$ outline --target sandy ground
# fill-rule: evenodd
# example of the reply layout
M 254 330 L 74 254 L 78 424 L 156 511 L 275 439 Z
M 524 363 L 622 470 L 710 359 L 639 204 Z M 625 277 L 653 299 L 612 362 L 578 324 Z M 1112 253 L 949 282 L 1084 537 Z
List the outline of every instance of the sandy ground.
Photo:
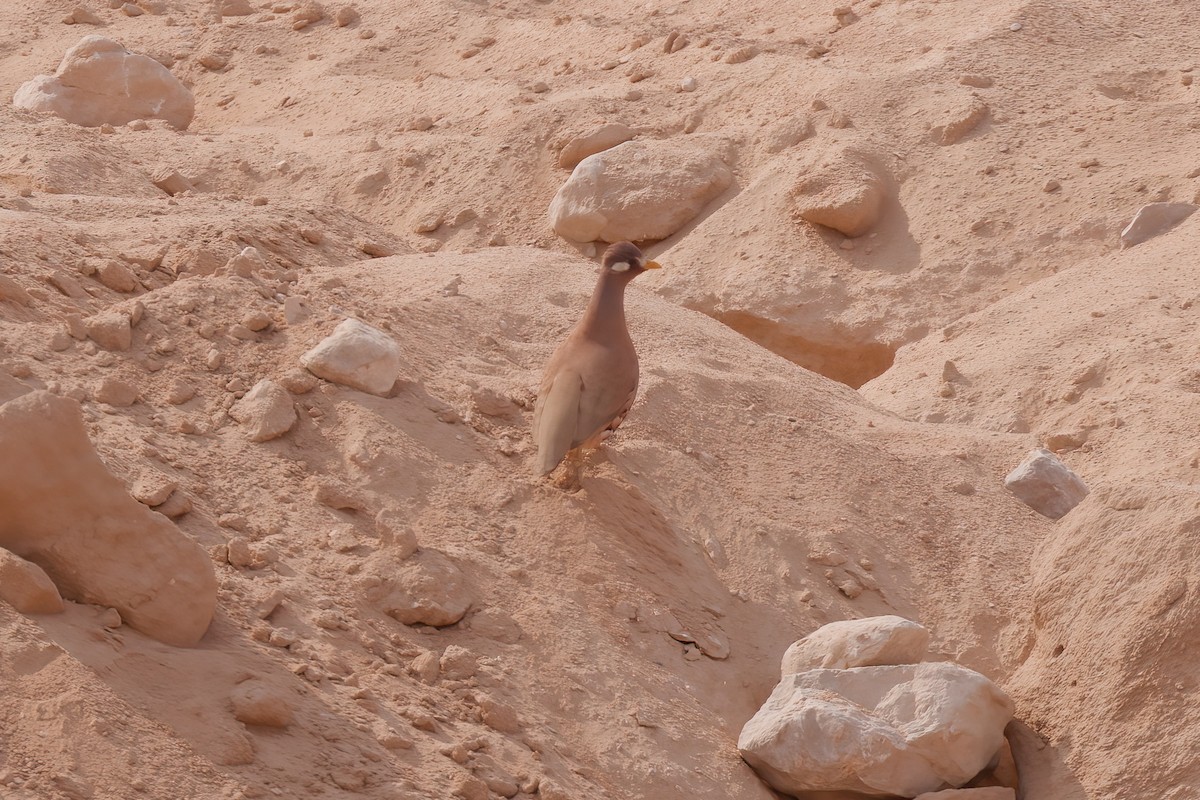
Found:
M 28 291 L 29 304 L 0 300 L 0 402 L 41 387 L 80 400 L 94 446 L 120 479 L 170 478 L 194 506 L 176 524 L 213 555 L 220 587 L 217 620 L 197 648 L 173 648 L 104 621 L 103 608 L 71 602 L 63 615 L 24 616 L 0 604 L 0 793 L 6 798 L 490 798 L 773 798 L 736 752 L 737 732 L 771 691 L 785 647 L 826 621 L 888 612 L 914 618 L 933 630 L 932 654 L 980 670 L 1013 694 L 1024 733 L 1016 752 L 1025 798 L 1188 798 L 1200 784 L 1197 655 L 1200 446 L 1196 327 L 1200 214 L 1152 241 L 1121 251 L 1117 234 L 1145 202 L 1195 200 L 1200 184 L 1194 9 L 1187 3 L 869 0 L 836 17 L 833 3 L 623 2 L 354 2 L 355 19 L 293 28 L 294 3 L 255 3 L 251 15 L 221 17 L 211 2 L 149 1 L 139 17 L 93 4 L 102 26 L 62 24 L 73 3 L 18 0 L 0 9 L 0 271 Z M 646 248 L 665 268 L 630 287 L 628 316 L 643 368 L 639 400 L 613 443 L 592 460 L 581 492 L 569 496 L 531 477 L 530 409 L 543 362 L 580 313 L 594 278 L 590 252 L 554 236 L 545 209 L 566 177 L 556 153 L 572 137 L 608 122 L 625 122 L 643 138 L 717 143 L 736 184 L 675 236 Z M 196 94 L 196 119 L 185 133 L 158 124 L 101 131 L 14 109 L 7 98 L 89 32 L 162 59 Z M 294 376 L 300 356 L 350 314 L 392 333 L 405 355 L 399 391 L 385 399 L 324 383 L 295 397 L 301 422 L 281 440 L 252 444 L 227 410 L 259 378 Z M 879 225 L 855 242 L 795 220 L 784 183 L 849 148 L 882 165 L 891 193 Z M 371 588 L 403 567 L 378 513 L 417 537 L 417 561 L 451 561 L 461 572 L 472 611 L 453 627 L 405 626 L 381 612 Z M 1094 491 L 1058 523 L 1037 515 L 1003 490 L 1004 474 L 1043 443 L 1057 450 Z M 73 318 L 140 302 L 145 310 L 130 350 L 112 353 L 66 335 Z M 248 680 L 271 689 L 295 715 L 284 730 L 238 722 L 230 700 Z M 264 254 L 271 276 L 197 275 L 195 263 L 222 264 L 248 244 Z M 689 632 L 728 644 L 728 657 L 712 658 L 668 635 L 672 617 Z M 99 282 L 97 269 L 113 259 L 133 269 L 138 286 L 124 293 Z M 115 407 L 95 398 L 108 377 L 137 386 L 139 402 Z M 196 189 L 172 199 L 149 180 L 163 166 L 178 170 Z M 288 323 L 279 297 L 299 298 L 308 315 Z M 253 564 L 229 564 L 232 539 L 252 548 Z M 273 324 L 247 337 L 238 326 L 259 311 Z M 668 34 L 686 35 L 687 47 L 664 53 Z M 776 147 L 799 124 L 804 137 Z

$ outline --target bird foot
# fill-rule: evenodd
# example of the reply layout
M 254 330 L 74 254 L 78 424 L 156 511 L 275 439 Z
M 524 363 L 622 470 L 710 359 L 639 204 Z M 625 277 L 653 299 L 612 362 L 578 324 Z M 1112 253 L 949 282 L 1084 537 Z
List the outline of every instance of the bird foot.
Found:
M 557 477 L 551 482 L 559 489 L 569 493 L 576 493 L 582 489 L 581 476 L 583 464 L 582 455 L 572 451 L 564 461 L 560 472 Z

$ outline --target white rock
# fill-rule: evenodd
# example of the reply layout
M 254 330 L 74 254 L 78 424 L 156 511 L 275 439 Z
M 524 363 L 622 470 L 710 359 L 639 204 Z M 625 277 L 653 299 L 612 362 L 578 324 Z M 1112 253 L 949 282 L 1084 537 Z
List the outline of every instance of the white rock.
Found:
M 586 157 L 602 152 L 634 138 L 636 132 L 628 126 L 620 123 L 610 123 L 602 126 L 588 133 L 571 139 L 559 153 L 559 166 L 571 170 Z
M 0 599 L 10 604 L 21 614 L 33 614 L 56 613 L 64 610 L 64 603 L 55 584 L 41 567 L 14 554 L 0 547 Z
M 684 92 L 694 92 L 698 86 L 697 80 L 692 76 L 685 76 L 680 82 L 680 90 Z
M 1052 519 L 1060 519 L 1085 498 L 1089 491 L 1083 480 L 1052 453 L 1044 449 L 1035 449 L 1024 460 L 1005 477 L 1005 487 L 1019 499 L 1039 513 Z
M 1013 712 L 1013 702 L 985 676 L 951 663 L 923 663 L 912 665 L 862 667 L 844 670 L 820 669 L 784 677 L 756 715 L 743 728 L 738 744 L 742 756 L 771 786 L 784 793 L 851 791 L 870 796 L 910 796 L 964 784 L 987 766 L 1003 742 L 1003 731 Z
M 165 67 L 153 58 L 129 52 L 119 43 L 98 35 L 86 36 L 65 54 L 55 74 L 38 76 L 19 87 L 13 98 L 14 107 L 51 113 L 75 124 L 92 127 L 104 124 L 122 125 L 137 119 L 161 118 L 180 130 L 187 128 L 193 118 L 195 105 L 192 93 Z
M 244 426 L 251 441 L 262 442 L 277 438 L 288 432 L 296 423 L 297 415 L 291 396 L 281 385 L 270 379 L 262 379 L 257 383 L 237 402 L 229 410 L 229 415 Z
M 129 625 L 152 637 L 173 645 L 191 646 L 205 634 L 216 607 L 216 582 L 210 558 L 198 544 L 180 532 L 168 519 L 138 503 L 106 468 L 87 437 L 80 407 L 75 401 L 36 390 L 0 406 L 0 516 L 0 546 L 40 565 L 69 599 L 115 608 Z
M 792 644 L 782 658 L 781 674 L 785 676 L 818 668 L 843 669 L 856 667 L 909 664 L 918 663 L 924 658 L 930 637 L 929 630 L 917 623 L 892 614 L 864 619 L 838 621 L 827 624 Z
M 418 554 L 398 564 L 386 554 L 376 565 L 380 581 L 367 591 L 368 599 L 394 618 L 406 624 L 423 624 L 440 627 L 457 623 L 470 608 L 473 598 L 462 572 L 445 556 L 433 550 L 423 550 Z
M 319 377 L 381 396 L 389 394 L 400 372 L 402 364 L 399 346 L 388 334 L 355 319 L 346 319 L 336 327 L 333 333 L 301 357 L 300 364 Z
M 565 238 L 582 243 L 599 239 L 607 242 L 661 240 L 676 232 L 732 183 L 732 172 L 717 155 L 707 150 L 663 141 L 648 142 L 630 141 L 583 159 L 556 194 L 550 205 L 549 218 L 554 230 Z
M 1132 220 L 1120 234 L 1122 248 L 1130 247 L 1162 234 L 1179 224 L 1193 214 L 1200 206 L 1191 203 L 1171 202 L 1159 202 L 1145 205 L 1138 211 Z

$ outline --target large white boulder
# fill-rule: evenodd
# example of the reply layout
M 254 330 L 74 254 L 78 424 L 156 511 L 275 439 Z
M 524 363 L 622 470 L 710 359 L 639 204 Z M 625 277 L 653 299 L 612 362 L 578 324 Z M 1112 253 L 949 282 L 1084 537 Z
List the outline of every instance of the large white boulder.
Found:
M 839 669 L 868 666 L 911 664 L 923 661 L 930 637 L 929 631 L 922 625 L 895 615 L 886 615 L 862 619 L 836 621 L 825 625 L 791 645 L 783 655 L 780 675 L 785 676 L 818 668 Z
M 340 323 L 331 334 L 302 356 L 300 363 L 318 377 L 380 396 L 388 395 L 399 375 L 402 364 L 400 348 L 390 335 L 356 319 L 350 318 Z
M 1003 731 L 1013 714 L 1013 704 L 1008 696 L 983 675 L 949 662 L 906 665 L 814 670 L 784 677 L 763 706 L 743 728 L 737 745 L 744 759 L 774 788 L 785 793 L 851 791 L 870 796 L 910 796 L 963 785 L 989 764 L 1003 742 Z
M 193 94 L 166 67 L 148 56 L 129 52 L 119 43 L 98 35 L 91 35 L 84 38 L 66 52 L 55 74 L 38 76 L 19 87 L 13 98 L 13 104 L 18 108 L 51 113 L 75 124 L 92 127 L 104 124 L 121 125 L 137 119 L 156 118 L 165 120 L 177 129 L 186 129 L 194 117 L 195 105 Z
M 1019 499 L 1039 513 L 1052 519 L 1059 519 L 1082 501 L 1090 491 L 1081 478 L 1051 452 L 1044 449 L 1035 449 L 1005 477 L 1005 487 Z
M 1193 203 L 1173 202 L 1157 202 L 1141 207 L 1129 224 L 1122 230 L 1120 237 L 1122 249 L 1133 246 L 1162 234 L 1179 224 L 1193 214 L 1200 206 Z
M 549 217 L 554 230 L 563 237 L 581 243 L 603 240 L 607 242 L 661 240 L 678 231 L 733 182 L 732 172 L 715 152 L 702 146 L 660 141 L 628 141 L 582 159 L 556 194 L 549 207 Z
M 122 619 L 141 632 L 170 644 L 188 646 L 197 643 L 209 626 L 216 606 L 216 581 L 209 555 L 165 517 L 136 501 L 100 459 L 87 436 L 78 402 L 37 390 L 0 405 L 0 546 L 42 567 L 66 598 L 116 608 Z

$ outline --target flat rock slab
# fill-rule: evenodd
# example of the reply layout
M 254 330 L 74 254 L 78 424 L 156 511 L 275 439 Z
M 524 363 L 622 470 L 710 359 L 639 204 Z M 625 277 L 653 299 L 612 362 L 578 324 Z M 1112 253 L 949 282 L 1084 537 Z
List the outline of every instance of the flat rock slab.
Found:
M 1148 203 L 1139 210 L 1132 220 L 1120 234 L 1122 248 L 1130 247 L 1148 240 L 1164 233 L 1190 217 L 1200 206 L 1191 203 L 1173 202 Z
M 1089 489 L 1080 477 L 1048 450 L 1038 449 L 1031 452 L 1024 460 L 1006 476 L 1005 487 L 1019 499 L 1039 513 L 1052 519 L 1059 519 L 1065 515 L 1087 496 Z
M 22 85 L 14 94 L 13 103 L 18 108 L 51 113 L 77 125 L 95 127 L 104 124 L 123 125 L 134 120 L 154 118 L 163 119 L 179 130 L 186 129 L 194 117 L 195 104 L 193 95 L 166 67 L 148 56 L 129 52 L 119 43 L 99 35 L 91 35 L 84 38 L 66 52 L 55 74 L 38 76 Z
M 738 741 L 739 752 L 769 785 L 783 793 L 796 795 L 809 792 L 857 792 L 870 797 L 910 796 L 964 784 L 986 767 L 1004 742 L 1003 732 L 1014 711 L 1011 699 L 983 675 L 951 663 L 923 663 L 913 665 L 820 669 L 784 677 L 763 706 L 744 727 Z
M 781 674 L 785 676 L 818 668 L 846 669 L 856 667 L 920 663 L 925 656 L 930 636 L 929 631 L 922 625 L 895 615 L 886 615 L 855 620 L 845 620 L 829 623 L 789 646 L 782 659 Z
M 42 567 L 66 598 L 115 608 L 132 627 L 167 644 L 186 646 L 195 645 L 207 630 L 216 607 L 216 580 L 208 554 L 166 519 L 135 500 L 99 458 L 87 436 L 78 402 L 37 390 L 0 405 L 0 529 L 0 546 Z

